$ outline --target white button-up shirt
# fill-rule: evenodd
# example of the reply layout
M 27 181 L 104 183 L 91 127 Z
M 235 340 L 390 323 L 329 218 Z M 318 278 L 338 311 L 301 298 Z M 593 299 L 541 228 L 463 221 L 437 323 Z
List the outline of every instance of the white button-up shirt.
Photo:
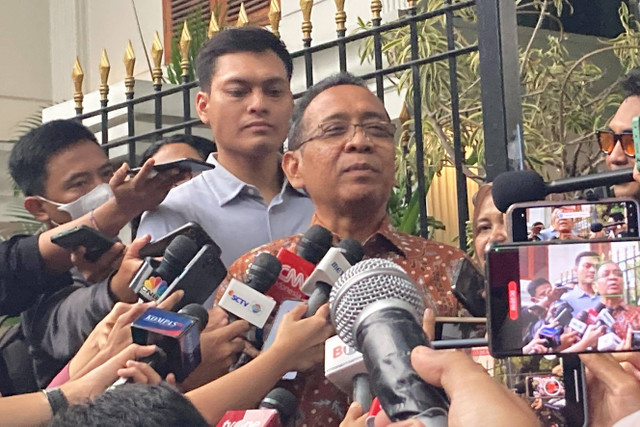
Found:
M 252 249 L 274 240 L 307 231 L 315 208 L 307 196 L 290 186 L 286 178 L 280 192 L 267 205 L 256 187 L 245 183 L 221 166 L 211 154 L 206 162 L 215 164 L 215 169 L 204 172 L 187 182 L 171 190 L 166 198 L 156 210 L 147 212 L 142 217 L 137 235 L 150 234 L 154 241 L 188 222 L 197 222 L 222 249 L 221 259 L 227 268 L 235 259 Z

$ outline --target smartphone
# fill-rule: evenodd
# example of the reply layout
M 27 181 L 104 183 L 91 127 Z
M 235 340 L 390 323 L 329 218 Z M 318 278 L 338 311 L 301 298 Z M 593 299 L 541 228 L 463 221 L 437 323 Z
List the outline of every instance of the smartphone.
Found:
M 488 320 L 489 342 L 491 354 L 495 357 L 501 357 L 531 354 L 556 354 L 561 355 L 574 353 L 640 350 L 639 342 L 626 343 L 627 333 L 640 329 L 640 309 L 637 305 L 638 295 L 637 287 L 638 278 L 635 267 L 640 254 L 640 240 L 635 237 L 617 240 L 563 241 L 494 244 L 488 248 L 486 268 L 487 272 Z M 606 262 L 595 274 L 607 274 L 604 278 L 593 277 L 593 290 L 599 295 L 608 295 L 588 302 L 589 306 L 576 311 L 570 302 L 572 290 L 561 296 L 542 313 L 535 312 L 533 308 L 537 307 L 527 289 L 529 283 L 539 278 L 545 278 L 551 283 L 560 283 L 564 286 L 574 287 L 574 267 L 577 256 L 584 251 L 597 252 L 601 262 Z M 571 331 L 574 336 L 569 344 L 561 340 Z
M 525 380 L 526 388 L 526 396 L 530 398 L 539 398 L 544 399 L 561 398 L 565 398 L 565 391 L 561 376 L 550 374 L 542 374 L 540 375 L 535 375 L 527 376 Z
M 94 262 L 110 249 L 117 240 L 108 237 L 97 230 L 87 226 L 81 225 L 57 234 L 51 237 L 51 242 L 66 249 L 74 249 L 80 246 L 86 247 L 85 257 L 89 262 Z
M 172 242 L 174 238 L 180 235 L 184 235 L 195 241 L 196 245 L 200 248 L 207 244 L 213 246 L 213 252 L 219 257 L 221 253 L 221 249 L 219 247 L 208 234 L 204 231 L 200 225 L 194 222 L 189 222 L 182 226 L 162 237 L 145 245 L 139 252 L 139 256 L 142 258 L 147 257 L 159 257 L 163 255 L 168 245 Z
M 469 312 L 472 316 L 479 317 L 486 317 L 486 302 L 484 297 L 485 287 L 485 280 L 484 276 L 472 261 L 465 257 L 460 259 L 455 269 L 451 284 L 451 288 L 452 292 L 458 300 Z
M 161 172 L 176 168 L 180 169 L 182 171 L 187 171 L 193 173 L 198 173 L 213 169 L 216 165 L 191 158 L 184 158 L 173 161 L 154 165 L 154 171 Z M 129 169 L 128 174 L 133 175 L 137 174 L 142 169 L 140 167 Z
M 508 232 L 513 242 L 532 241 L 546 241 L 556 239 L 558 231 L 552 223 L 554 215 L 565 224 L 570 223 L 571 233 L 575 238 L 584 240 L 608 238 L 613 239 L 621 237 L 639 237 L 638 215 L 639 207 L 637 200 L 629 199 L 612 198 L 595 201 L 586 201 L 582 200 L 550 202 L 546 201 L 513 204 L 507 211 L 507 224 Z M 533 225 L 542 223 L 542 230 L 537 234 L 533 234 Z
M 463 339 L 474 338 L 481 338 L 485 336 L 486 332 L 486 323 L 487 319 L 484 317 L 435 317 L 435 336 L 434 341 Z
M 636 161 L 636 167 L 640 170 L 640 154 L 639 156 L 640 150 L 640 117 L 637 116 L 632 119 L 632 133 L 634 141 L 634 149 Z

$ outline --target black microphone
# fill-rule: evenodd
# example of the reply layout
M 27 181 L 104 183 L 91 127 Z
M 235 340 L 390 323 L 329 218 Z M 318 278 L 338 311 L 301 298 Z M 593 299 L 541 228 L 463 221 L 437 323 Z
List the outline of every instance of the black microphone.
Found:
M 239 318 L 246 320 L 253 325 L 259 328 L 263 327 L 276 304 L 275 300 L 265 294 L 278 278 L 282 265 L 278 258 L 266 251 L 258 254 L 252 264 L 248 267 L 245 284 L 235 279 L 231 279 L 228 286 L 218 304 L 222 308 L 229 313 L 230 322 Z
M 156 301 L 160 299 L 172 283 L 183 271 L 199 250 L 195 242 L 187 236 L 181 235 L 175 238 L 168 246 L 160 262 L 150 257 L 146 257 L 129 285 L 130 289 L 145 301 Z
M 364 361 L 371 378 L 372 388 L 389 418 L 395 422 L 415 417 L 428 427 L 446 427 L 449 403 L 443 390 L 427 383 L 421 379 L 411 365 L 410 356 L 412 349 L 419 345 L 429 345 L 429 341 L 421 326 L 424 309 L 422 298 L 412 280 L 402 268 L 388 260 L 374 258 L 359 262 L 348 270 L 338 279 L 331 292 L 331 318 L 338 335 L 348 345 L 355 348 L 363 354 Z
M 287 426 L 294 415 L 295 415 L 297 407 L 297 400 L 294 394 L 285 388 L 279 387 L 270 391 L 262 400 L 259 405 L 259 409 L 275 409 L 278 413 L 280 418 L 280 422 L 283 427 Z
M 166 353 L 166 363 L 159 364 L 155 369 L 164 378 L 170 372 L 174 372 L 177 382 L 181 382 L 201 363 L 200 334 L 208 322 L 208 312 L 200 304 L 188 304 L 177 313 L 169 312 L 153 307 L 149 308 L 137 319 L 131 325 L 132 342 L 142 345 L 155 344 Z
M 492 193 L 495 206 L 502 212 L 506 212 L 510 205 L 517 203 L 542 200 L 549 194 L 583 190 L 596 187 L 615 185 L 633 181 L 632 167 L 617 170 L 556 180 L 545 183 L 542 177 L 533 170 L 510 171 L 499 174 L 493 182 Z
M 320 307 L 328 301 L 331 289 L 336 280 L 349 268 L 361 260 L 364 255 L 364 249 L 358 240 L 347 238 L 340 241 L 336 248 L 331 248 L 317 265 L 313 272 L 306 280 L 301 289 L 307 295 L 312 288 L 308 301 L 308 308 L 304 318 L 313 316 Z
M 603 224 L 596 222 L 597 223 L 592 223 L 590 226 L 590 231 L 594 233 L 597 233 L 602 231 L 604 227 Z

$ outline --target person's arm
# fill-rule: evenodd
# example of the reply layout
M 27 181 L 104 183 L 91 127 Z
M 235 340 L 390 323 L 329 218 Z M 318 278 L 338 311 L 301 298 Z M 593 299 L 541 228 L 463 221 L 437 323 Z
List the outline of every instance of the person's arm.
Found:
M 247 409 L 253 407 L 270 391 L 286 372 L 293 371 L 306 371 L 324 359 L 324 341 L 334 333 L 333 328 L 328 320 L 329 310 L 328 304 L 324 305 L 311 318 L 301 319 L 307 308 L 307 304 L 301 304 L 284 316 L 273 344 L 268 349 L 246 365 L 210 383 L 189 392 L 186 395 L 210 424 L 214 424 L 229 410 Z
M 539 426 L 536 416 L 527 404 L 504 386 L 491 378 L 485 370 L 464 353 L 457 351 L 436 351 L 424 346 L 418 346 L 411 352 L 411 362 L 418 375 L 427 382 L 435 386 L 443 388 L 449 397 L 451 402 L 448 415 L 448 426 L 476 426 L 482 419 L 482 425 L 498 427 L 506 426 L 530 427 Z M 415 419 L 402 421 L 390 424 L 390 421 L 384 412 L 379 412 L 375 420 L 375 426 L 399 427 L 418 426 L 423 425 Z M 352 413 L 352 418 L 358 413 Z
M 107 236 L 115 237 L 118 233 L 128 222 L 145 211 L 153 209 L 161 203 L 175 183 L 181 180 L 183 175 L 178 169 L 174 169 L 160 173 L 150 178 L 154 163 L 153 159 L 149 159 L 136 176 L 127 180 L 127 172 L 129 168 L 126 163 L 115 172 L 110 182 L 114 197 L 96 209 L 91 213 L 40 234 L 38 241 L 39 250 L 47 270 L 51 272 L 63 272 L 69 270 L 72 266 L 69 251 L 56 245 L 51 242 L 51 237 L 59 233 L 81 225 L 85 225 L 97 229 Z
M 6 241 L 0 242 L 0 269 L 2 273 L 0 277 L 0 315 L 7 315 L 14 316 L 27 309 L 36 301 L 37 297 L 49 289 L 59 289 L 72 283 L 71 275 L 67 273 L 59 274 L 47 274 L 38 247 L 38 236 L 16 235 Z
M 79 404 L 100 394 L 116 380 L 120 374 L 126 374 L 140 382 L 144 383 L 158 380 L 158 376 L 147 368 L 128 362 L 139 358 L 148 356 L 155 351 L 155 346 L 141 346 L 132 344 L 117 355 L 79 380 L 69 382 L 58 387 L 69 404 Z M 46 395 L 42 391 L 26 394 L 0 398 L 0 419 L 2 423 L 9 422 L 13 426 L 29 426 L 46 424 L 53 416 L 52 408 Z

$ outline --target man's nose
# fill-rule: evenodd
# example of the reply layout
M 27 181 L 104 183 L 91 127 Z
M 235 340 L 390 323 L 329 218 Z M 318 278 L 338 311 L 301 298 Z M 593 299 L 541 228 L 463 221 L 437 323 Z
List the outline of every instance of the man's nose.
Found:
M 372 143 L 365 133 L 364 129 L 359 125 L 353 125 L 353 133 L 350 138 L 346 141 L 345 148 L 346 152 L 371 152 L 373 145 Z
M 609 157 L 609 161 L 614 164 L 619 165 L 626 165 L 629 158 L 625 154 L 620 141 L 616 141 L 613 149 Z
M 266 111 L 265 98 L 264 94 L 261 90 L 257 89 L 253 90 L 249 97 L 249 101 L 248 108 L 250 112 L 261 113 Z

